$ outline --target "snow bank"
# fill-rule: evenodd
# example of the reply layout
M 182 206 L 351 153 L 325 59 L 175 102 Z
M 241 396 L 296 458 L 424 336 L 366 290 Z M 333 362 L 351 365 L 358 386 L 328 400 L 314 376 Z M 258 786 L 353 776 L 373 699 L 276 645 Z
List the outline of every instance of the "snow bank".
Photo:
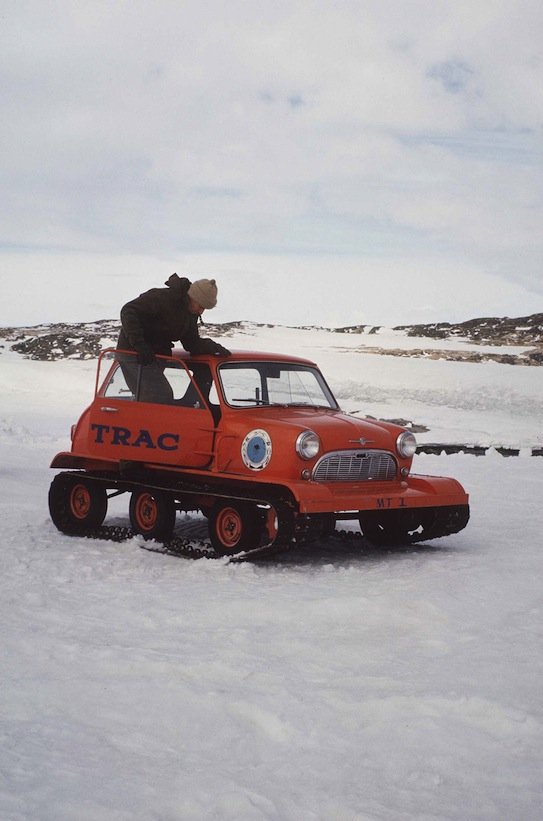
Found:
M 541 807 L 541 751 L 543 743 L 541 680 L 541 615 L 543 458 L 502 458 L 494 449 L 486 456 L 416 456 L 416 471 L 456 476 L 471 493 L 472 520 L 461 534 L 409 549 L 378 551 L 355 541 L 330 541 L 265 564 L 230 565 L 225 561 L 178 559 L 142 551 L 139 540 L 118 544 L 64 536 L 55 530 L 46 512 L 50 457 L 67 444 L 68 430 L 92 393 L 93 363 L 37 363 L 1 354 L 0 470 L 3 544 L 0 579 L 2 686 L 1 691 L 0 816 L 7 821 L 110 821 L 200 819 L 303 821 L 434 819 L 539 819 Z M 438 393 L 463 378 L 462 387 L 452 389 L 467 408 L 435 404 L 436 419 L 446 432 L 467 436 L 472 426 L 487 431 L 493 410 L 479 399 L 477 385 L 492 386 L 503 401 L 494 429 L 512 440 L 518 431 L 526 441 L 535 433 L 536 407 L 519 415 L 524 399 L 540 397 L 537 369 L 494 367 L 495 383 L 478 364 L 468 379 L 450 363 L 437 363 L 443 386 L 409 359 L 396 369 L 397 394 L 388 359 L 318 349 L 315 333 L 305 338 L 336 390 L 349 383 L 362 401 L 366 385 L 383 392 L 374 402 L 390 416 L 407 413 L 401 399 L 402 386 Z M 278 350 L 280 341 L 271 334 L 250 343 Z M 126 521 L 126 502 L 119 498 L 112 515 Z M 516 370 L 529 370 L 536 379 L 514 382 Z M 203 524 L 195 518 L 188 523 L 195 533 Z M 288 333 L 282 344 L 293 350 Z

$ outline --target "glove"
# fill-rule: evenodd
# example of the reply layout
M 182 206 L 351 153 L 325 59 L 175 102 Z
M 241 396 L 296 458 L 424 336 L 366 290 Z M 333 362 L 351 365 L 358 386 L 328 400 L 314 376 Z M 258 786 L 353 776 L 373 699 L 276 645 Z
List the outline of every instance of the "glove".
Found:
M 137 360 L 138 364 L 143 365 L 149 365 L 155 362 L 155 356 L 150 346 L 146 343 L 142 343 L 135 347 L 138 355 Z
M 218 343 L 216 343 L 216 347 L 214 351 L 214 354 L 218 356 L 227 356 L 231 355 L 231 351 L 226 348 Z

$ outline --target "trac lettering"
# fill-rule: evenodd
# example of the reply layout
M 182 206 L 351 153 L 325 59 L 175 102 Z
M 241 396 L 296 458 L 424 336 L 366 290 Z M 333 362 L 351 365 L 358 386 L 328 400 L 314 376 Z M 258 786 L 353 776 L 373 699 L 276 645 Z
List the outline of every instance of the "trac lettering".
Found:
M 179 434 L 165 432 L 158 435 L 155 440 L 149 430 L 145 429 L 139 429 L 136 433 L 125 427 L 100 424 L 96 423 L 91 425 L 91 430 L 95 431 L 95 438 L 94 440 L 96 444 L 107 444 L 152 449 L 159 449 L 167 451 L 173 451 L 178 449 L 179 443 Z

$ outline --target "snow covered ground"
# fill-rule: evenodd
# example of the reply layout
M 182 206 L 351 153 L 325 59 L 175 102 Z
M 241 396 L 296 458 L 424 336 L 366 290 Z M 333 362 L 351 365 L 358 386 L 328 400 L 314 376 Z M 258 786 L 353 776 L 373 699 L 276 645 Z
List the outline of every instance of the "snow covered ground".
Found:
M 417 456 L 416 471 L 456 476 L 471 493 L 472 520 L 462 533 L 413 548 L 377 551 L 354 541 L 324 543 L 268 563 L 232 565 L 224 561 L 178 559 L 143 551 L 137 539 L 121 544 L 67 537 L 57 532 L 47 517 L 48 461 L 68 444 L 69 427 L 93 394 L 94 362 L 32 362 L 4 349 L 0 352 L 0 470 L 3 547 L 1 558 L 0 818 L 4 821 L 175 821 L 182 819 L 229 821 L 403 821 L 407 819 L 540 819 L 542 804 L 543 698 L 542 694 L 543 458 L 528 456 L 528 447 L 542 446 L 543 368 L 406 359 L 360 353 L 356 336 L 270 328 L 228 340 L 229 346 L 297 352 L 317 360 L 345 410 L 390 418 L 401 416 L 431 428 L 419 440 L 522 446 L 520 458 L 504 458 L 491 448 L 486 456 Z M 203 522 L 195 518 L 178 526 L 198 536 Z M 114 516 L 125 517 L 125 502 L 119 498 Z

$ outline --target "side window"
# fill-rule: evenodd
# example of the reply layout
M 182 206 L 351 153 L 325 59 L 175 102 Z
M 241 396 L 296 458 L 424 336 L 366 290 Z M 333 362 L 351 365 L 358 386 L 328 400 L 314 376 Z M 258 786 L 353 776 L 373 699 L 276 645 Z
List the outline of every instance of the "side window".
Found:
M 134 400 L 134 394 L 130 387 L 129 387 L 121 366 L 119 364 L 110 375 L 109 381 L 106 385 L 103 396 L 110 398 Z
M 140 368 L 132 354 L 121 354 L 113 364 L 100 391 L 101 395 L 108 398 L 135 401 L 137 394 L 139 402 L 174 405 L 202 410 L 207 407 L 206 402 L 210 403 L 212 413 L 219 415 L 219 401 L 209 366 L 203 363 L 192 364 L 188 370 L 183 363 L 159 358 L 151 365 Z M 110 357 L 104 357 L 104 362 L 110 362 Z
M 188 370 L 180 363 L 166 361 L 159 358 L 155 363 L 142 369 L 138 395 L 139 401 L 160 404 L 178 404 L 190 407 L 199 407 L 197 394 L 193 399 L 194 389 Z
M 195 403 L 198 398 L 187 369 L 180 363 L 157 359 L 156 363 L 140 368 L 134 358 L 130 356 L 124 356 L 117 366 L 112 369 L 106 381 L 102 395 L 109 398 L 124 399 L 135 401 L 137 395 L 139 401 L 160 404 L 171 404 L 175 403 L 198 407 Z M 191 400 L 191 391 L 196 395 Z
M 171 388 L 173 401 L 177 402 L 181 401 L 192 384 L 189 373 L 184 368 L 172 366 L 172 367 L 169 366 L 164 369 L 164 375 Z
M 211 404 L 215 406 L 219 406 L 219 397 L 216 388 L 215 383 L 213 382 L 210 389 L 209 396 L 209 400 Z

